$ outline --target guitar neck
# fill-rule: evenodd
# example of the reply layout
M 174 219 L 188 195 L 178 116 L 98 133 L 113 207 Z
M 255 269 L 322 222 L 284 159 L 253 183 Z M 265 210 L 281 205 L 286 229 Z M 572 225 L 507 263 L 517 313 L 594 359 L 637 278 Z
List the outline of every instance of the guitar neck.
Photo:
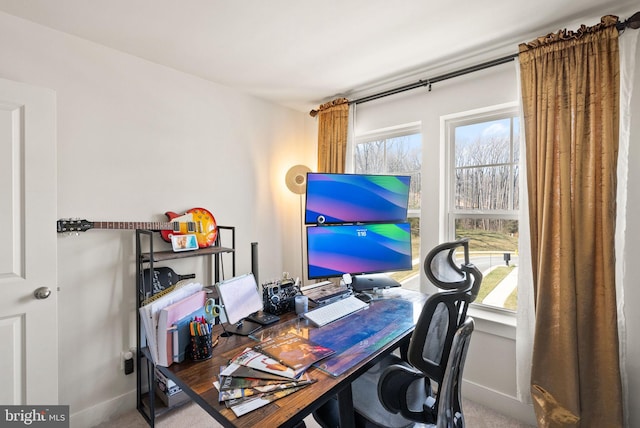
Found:
M 162 222 L 133 222 L 95 221 L 93 224 L 93 228 L 100 229 L 134 229 L 163 230 L 176 230 L 176 223 Z

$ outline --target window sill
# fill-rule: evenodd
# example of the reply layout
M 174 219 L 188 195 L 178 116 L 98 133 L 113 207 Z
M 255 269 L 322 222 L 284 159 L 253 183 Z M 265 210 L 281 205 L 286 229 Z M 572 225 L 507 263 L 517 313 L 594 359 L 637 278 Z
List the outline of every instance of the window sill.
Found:
M 513 340 L 516 338 L 516 314 L 512 312 L 497 310 L 475 306 L 471 306 L 468 311 L 468 315 L 474 319 L 475 323 L 475 329 L 479 331 Z

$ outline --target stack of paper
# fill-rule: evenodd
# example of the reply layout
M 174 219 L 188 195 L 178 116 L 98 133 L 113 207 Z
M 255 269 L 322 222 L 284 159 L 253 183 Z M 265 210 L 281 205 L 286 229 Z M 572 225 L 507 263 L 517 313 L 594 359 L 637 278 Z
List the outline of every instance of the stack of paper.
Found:
M 221 368 L 219 381 L 213 383 L 219 389 L 219 401 L 225 403 L 238 417 L 278 399 L 293 393 L 316 381 L 309 378 L 306 370 L 314 363 L 334 353 L 331 349 L 317 345 L 302 337 L 291 333 L 261 342 L 253 348 L 247 348 L 240 354 L 232 359 L 227 366 Z

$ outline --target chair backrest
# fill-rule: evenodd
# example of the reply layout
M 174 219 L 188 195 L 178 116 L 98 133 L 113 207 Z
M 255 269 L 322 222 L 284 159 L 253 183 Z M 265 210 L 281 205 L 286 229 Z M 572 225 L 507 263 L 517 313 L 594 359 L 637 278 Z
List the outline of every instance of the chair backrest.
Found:
M 457 428 L 465 426 L 461 402 L 461 385 L 464 366 L 472 333 L 474 329 L 474 320 L 469 316 L 455 333 L 452 345 L 450 357 L 447 365 L 442 383 L 439 387 L 438 400 L 438 405 L 437 428 Z
M 459 324 L 460 309 L 469 301 L 469 296 L 466 292 L 450 291 L 434 293 L 429 297 L 422 310 L 411 338 L 407 354 L 407 360 L 414 367 L 439 384 L 442 383 L 454 336 Z
M 432 249 L 425 259 L 424 267 L 427 277 L 438 287 L 445 290 L 431 295 L 426 302 L 423 308 L 410 341 L 407 356 L 408 362 L 416 368 L 422 371 L 430 378 L 440 384 L 443 379 L 455 333 L 465 320 L 469 304 L 475 300 L 482 281 L 482 274 L 469 260 L 468 239 L 462 239 L 457 241 L 441 244 Z M 463 260 L 457 262 L 456 251 L 463 251 Z

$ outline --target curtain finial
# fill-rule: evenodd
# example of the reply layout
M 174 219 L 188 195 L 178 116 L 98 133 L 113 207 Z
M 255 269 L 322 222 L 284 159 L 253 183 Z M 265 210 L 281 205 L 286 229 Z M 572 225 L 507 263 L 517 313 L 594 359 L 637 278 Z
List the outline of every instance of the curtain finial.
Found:
M 336 99 L 320 105 L 317 109 L 311 110 L 309 114 L 310 114 L 311 117 L 316 117 L 320 112 L 328 109 L 332 107 L 338 106 L 349 103 L 349 100 L 346 98 L 336 98 Z

